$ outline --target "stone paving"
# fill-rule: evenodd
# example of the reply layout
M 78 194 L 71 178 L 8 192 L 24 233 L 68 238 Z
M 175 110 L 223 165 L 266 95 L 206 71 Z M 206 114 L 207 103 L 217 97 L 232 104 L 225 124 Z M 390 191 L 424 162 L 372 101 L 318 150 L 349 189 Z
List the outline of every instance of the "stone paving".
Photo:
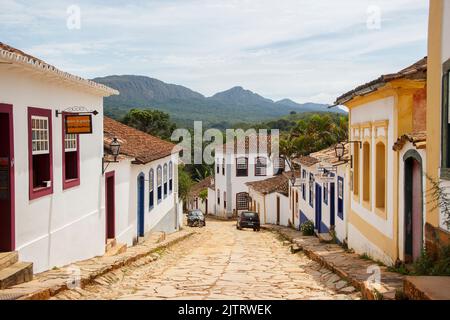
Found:
M 400 274 L 389 271 L 387 267 L 370 260 L 360 258 L 358 254 L 348 252 L 340 246 L 336 244 L 321 243 L 317 237 L 307 236 L 303 236 L 301 232 L 293 229 L 280 226 L 270 225 L 265 225 L 263 228 L 274 231 L 291 241 L 310 258 L 331 270 L 344 279 L 348 280 L 355 287 L 360 291 L 365 299 L 379 299 L 392 300 L 396 299 L 397 292 L 402 291 L 403 287 L 404 276 Z
M 190 300 L 213 299 L 239 300 L 244 299 L 360 299 L 360 293 L 340 277 L 310 259 L 302 253 L 292 254 L 289 247 L 273 233 L 268 231 L 254 232 L 250 230 L 237 231 L 234 222 L 209 220 L 206 227 L 197 229 L 194 235 L 160 252 L 157 261 L 149 255 L 131 264 L 115 270 L 95 279 L 93 284 L 80 289 L 61 292 L 51 299 L 186 299 Z

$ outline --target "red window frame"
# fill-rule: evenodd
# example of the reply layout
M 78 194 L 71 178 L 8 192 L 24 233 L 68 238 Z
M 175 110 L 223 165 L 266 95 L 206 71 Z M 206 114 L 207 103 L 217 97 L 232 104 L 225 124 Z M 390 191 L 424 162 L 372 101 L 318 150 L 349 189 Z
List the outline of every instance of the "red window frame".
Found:
M 76 154 L 77 164 L 77 178 L 75 179 L 66 179 L 66 168 L 65 145 L 65 137 L 66 133 L 65 122 L 65 116 L 68 114 L 63 112 L 62 117 L 62 170 L 63 186 L 63 190 L 66 190 L 80 185 L 80 165 L 81 167 L 80 158 L 80 150 L 79 135 L 76 135 L 77 151 L 76 150 L 77 156 Z
M 54 187 L 53 170 L 53 163 L 52 130 L 52 109 L 47 109 L 32 107 L 28 107 L 28 147 L 29 169 L 29 199 L 34 200 L 48 195 L 53 194 Z M 33 188 L 33 169 L 32 134 L 32 116 L 48 117 L 48 122 L 49 152 L 49 174 L 51 183 L 50 187 Z

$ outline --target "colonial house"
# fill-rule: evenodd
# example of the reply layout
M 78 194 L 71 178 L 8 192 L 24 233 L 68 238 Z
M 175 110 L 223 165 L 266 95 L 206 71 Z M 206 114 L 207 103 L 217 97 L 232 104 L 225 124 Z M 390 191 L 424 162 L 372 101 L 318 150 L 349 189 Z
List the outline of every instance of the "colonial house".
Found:
M 292 219 L 293 217 L 295 227 L 298 228 L 307 221 L 313 222 L 316 230 L 320 233 L 322 231 L 320 220 L 316 218 L 316 208 L 315 204 L 316 198 L 315 198 L 318 193 L 316 190 L 316 176 L 318 172 L 318 168 L 319 160 L 311 156 L 301 156 L 291 161 L 298 167 L 294 170 L 297 172 L 296 178 L 294 184 L 291 180 L 289 191 L 289 207 Z M 318 184 L 317 187 L 321 187 Z
M 308 156 L 304 156 L 294 159 L 293 162 L 297 167 L 297 175 L 296 179 L 291 179 L 290 188 L 290 207 L 299 218 L 298 223 L 294 226 L 298 228 L 307 221 L 313 222 L 317 234 L 322 235 L 332 233 L 326 237 L 329 238 L 332 234 L 341 243 L 346 242 L 347 236 L 347 222 L 348 188 L 348 145 L 343 146 L 343 154 L 338 157 L 334 146 L 313 153 Z
M 425 182 L 427 191 L 432 188 L 432 181 L 440 183 L 442 187 L 450 186 L 450 150 L 449 146 L 450 128 L 449 112 L 450 108 L 450 87 L 449 83 L 450 75 L 450 1 L 438 0 L 430 1 L 428 51 L 427 98 L 426 126 L 427 138 L 427 161 L 423 165 L 423 169 L 431 179 Z M 445 223 L 448 213 L 437 207 L 431 193 L 427 193 L 425 203 L 429 203 L 425 220 L 425 237 L 427 248 L 432 250 L 436 249 L 436 244 L 450 245 L 450 226 Z
M 215 184 L 215 209 L 213 214 L 225 218 L 229 218 L 236 214 L 240 211 L 249 209 L 249 198 L 247 182 L 258 181 L 264 180 L 270 177 L 280 174 L 284 171 L 284 162 L 277 156 L 271 152 L 271 139 L 269 135 L 267 139 L 247 137 L 246 139 L 237 139 L 215 149 L 215 174 L 214 178 Z
M 214 212 L 215 202 L 215 190 L 214 179 L 211 175 L 195 184 L 191 189 L 189 193 L 188 201 L 187 206 L 189 210 L 200 209 L 204 214 L 208 214 Z M 202 197 L 202 193 L 204 193 L 204 198 Z
M 173 144 L 118 122 L 108 117 L 104 117 L 104 123 L 105 175 L 105 199 L 107 234 L 107 239 L 115 239 L 120 243 L 131 245 L 155 231 L 171 233 L 179 229 L 182 222 L 182 206 L 178 197 L 178 157 L 179 149 Z M 119 157 L 113 157 L 111 147 L 113 141 L 120 145 Z
M 263 180 L 255 181 L 246 183 L 249 191 L 249 209 L 259 214 L 261 224 L 273 224 L 285 226 L 289 226 L 291 223 L 288 205 L 289 207 L 288 188 L 289 180 L 286 174 L 282 174 Z
M 426 91 L 427 59 L 424 58 L 414 64 L 396 73 L 384 75 L 345 94 L 337 99 L 336 104 L 344 105 L 349 108 L 350 140 L 356 142 L 351 144 L 352 165 L 350 175 L 352 179 L 350 186 L 350 209 L 348 213 L 348 245 L 358 253 L 364 253 L 391 266 L 398 261 L 409 261 L 417 258 L 423 245 L 423 221 L 425 221 L 425 202 L 421 201 L 426 183 L 422 175 L 425 153 L 417 151 L 424 148 L 423 141 L 424 119 L 426 104 Z M 413 145 L 402 145 L 406 140 Z
M 58 266 L 104 254 L 105 250 L 105 216 L 103 212 L 104 202 L 100 195 L 104 182 L 101 171 L 103 152 L 102 140 L 103 132 L 103 97 L 119 94 L 113 89 L 62 71 L 41 60 L 0 42 L 0 248 L 0 257 L 17 264 L 17 259 L 33 263 L 34 272 L 40 272 Z M 88 124 L 91 134 L 67 134 L 65 125 L 69 115 L 79 114 L 84 113 L 93 120 Z M 16 265 L 15 270 L 32 266 Z M 0 263 L 0 268 L 10 266 Z
M 319 233 L 332 232 L 338 242 L 342 243 L 347 242 L 347 209 L 349 202 L 349 180 L 348 161 L 350 160 L 348 156 L 350 144 L 342 145 L 343 149 L 343 155 L 338 157 L 335 150 L 336 146 L 331 147 L 311 154 L 312 157 L 319 160 L 318 167 L 319 171 L 316 177 L 316 188 L 322 196 L 316 198 L 317 203 L 315 212 L 318 222 L 320 222 L 320 228 Z

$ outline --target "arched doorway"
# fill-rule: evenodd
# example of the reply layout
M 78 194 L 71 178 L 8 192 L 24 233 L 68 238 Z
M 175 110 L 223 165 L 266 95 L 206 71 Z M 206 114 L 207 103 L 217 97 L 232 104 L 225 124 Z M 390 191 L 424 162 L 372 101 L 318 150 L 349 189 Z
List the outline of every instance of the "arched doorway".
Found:
M 145 196 L 144 198 L 145 181 L 145 177 L 143 173 L 142 173 L 138 176 L 137 181 L 137 202 L 138 200 L 137 207 L 137 223 L 138 235 L 139 237 L 143 237 L 145 232 L 144 227 L 144 202 Z
M 423 193 L 422 178 L 423 174 L 422 159 L 419 153 L 415 150 L 408 150 L 403 157 L 404 163 L 404 259 L 407 264 L 415 261 L 420 257 L 423 246 Z

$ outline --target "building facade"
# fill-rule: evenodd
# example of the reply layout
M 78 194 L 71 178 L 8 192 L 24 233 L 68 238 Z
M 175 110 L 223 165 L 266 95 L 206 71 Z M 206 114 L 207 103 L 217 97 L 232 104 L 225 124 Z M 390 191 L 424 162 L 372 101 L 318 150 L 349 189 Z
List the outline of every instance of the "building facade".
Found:
M 178 193 L 178 156 L 179 149 L 173 144 L 125 125 L 107 117 L 104 117 L 104 146 L 108 161 L 112 161 L 108 148 L 115 137 L 120 144 L 120 153 L 117 162 L 107 163 L 105 175 L 105 198 L 106 218 L 109 232 L 107 236 L 108 239 L 116 239 L 121 243 L 131 245 L 155 231 L 170 233 L 178 230 L 182 224 L 182 204 L 179 200 Z
M 400 203 L 406 201 L 400 197 L 400 190 L 404 187 L 399 175 L 400 163 L 407 159 L 400 159 L 399 153 L 394 150 L 394 145 L 404 134 L 415 134 L 416 129 L 423 126 L 423 117 L 426 104 L 426 83 L 427 59 L 425 58 L 394 74 L 384 75 L 339 97 L 335 103 L 349 107 L 350 140 L 359 142 L 353 143 L 351 148 L 352 162 L 350 190 L 350 208 L 348 218 L 348 245 L 359 253 L 364 253 L 391 266 L 408 254 L 399 242 L 407 240 L 399 238 L 401 233 L 408 233 L 415 228 L 422 231 L 423 225 L 419 219 L 415 221 L 404 219 L 402 223 L 402 216 L 413 217 L 408 213 L 399 211 Z M 423 205 L 418 208 L 422 217 L 425 213 Z M 413 241 L 421 241 L 424 239 L 416 239 Z M 407 171 L 411 175 L 413 171 Z
M 20 260 L 34 263 L 34 273 L 80 260 L 103 254 L 105 250 L 105 216 L 103 211 L 104 201 L 100 195 L 104 183 L 101 170 L 103 151 L 102 139 L 103 133 L 103 97 L 119 93 L 102 85 L 63 72 L 28 54 L 0 42 L 0 128 L 2 132 L 0 146 L 0 252 L 18 251 Z M 92 134 L 80 135 L 66 135 L 65 130 L 65 111 L 81 108 L 86 111 L 97 111 L 98 115 L 92 115 Z
M 211 213 L 220 217 L 229 218 L 234 216 L 240 211 L 249 210 L 249 198 L 247 182 L 264 180 L 275 175 L 283 173 L 284 167 L 284 162 L 280 160 L 279 156 L 271 153 L 271 145 L 270 140 L 266 140 L 264 149 L 259 147 L 260 141 L 256 138 L 250 138 L 239 141 L 235 141 L 220 147 L 216 148 L 215 157 L 214 179 L 215 183 L 215 210 Z
M 448 144 L 449 134 L 449 107 L 450 49 L 450 5 L 449 1 L 440 0 L 430 1 L 428 51 L 427 112 L 426 117 L 427 131 L 427 158 L 425 170 L 431 179 L 426 181 L 427 190 L 432 188 L 432 181 L 436 181 L 445 187 L 450 185 L 450 157 Z M 432 250 L 436 249 L 436 244 L 450 245 L 450 228 L 445 222 L 448 218 L 447 213 L 436 205 L 435 199 L 428 193 L 425 202 L 430 204 L 427 211 L 425 230 L 426 246 Z

